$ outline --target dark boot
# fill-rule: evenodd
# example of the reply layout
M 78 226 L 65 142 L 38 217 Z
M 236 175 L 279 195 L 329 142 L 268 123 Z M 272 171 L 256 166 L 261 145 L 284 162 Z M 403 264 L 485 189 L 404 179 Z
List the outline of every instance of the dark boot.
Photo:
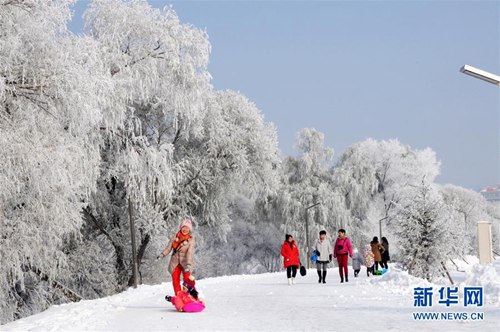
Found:
M 348 282 L 348 275 L 345 276 L 345 281 Z
M 322 275 L 323 283 L 326 283 L 326 279 L 327 271 L 326 270 L 322 272 Z
M 324 280 L 322 280 L 322 275 L 320 270 L 317 270 L 317 271 L 319 278 L 318 283 L 320 283 Z
M 341 283 L 345 282 L 344 281 L 344 279 L 342 275 L 341 277 Z

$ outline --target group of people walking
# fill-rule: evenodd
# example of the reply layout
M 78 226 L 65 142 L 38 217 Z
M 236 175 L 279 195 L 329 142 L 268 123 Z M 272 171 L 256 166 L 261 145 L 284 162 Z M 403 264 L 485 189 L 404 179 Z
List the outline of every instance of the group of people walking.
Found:
M 368 277 L 380 268 L 388 270 L 389 252 L 389 243 L 384 236 L 379 243 L 378 237 L 374 237 L 370 244 L 365 245 L 363 257 L 357 249 L 353 247 L 350 240 L 346 235 L 345 229 L 339 229 L 337 237 L 333 246 L 328 238 L 325 230 L 319 231 L 319 237 L 316 242 L 314 248 L 317 259 L 316 262 L 318 278 L 318 283 L 326 283 L 327 269 L 335 257 L 338 263 L 340 279 L 341 283 L 349 281 L 348 265 L 349 257 L 351 257 L 355 278 L 359 274 L 362 265 L 366 265 Z M 160 259 L 170 255 L 168 270 L 171 275 L 175 296 L 181 291 L 181 274 L 183 278 L 182 287 L 197 299 L 197 292 L 195 286 L 195 280 L 191 274 L 193 263 L 195 241 L 192 235 L 193 226 L 191 220 L 185 219 L 180 224 L 179 231 L 172 236 L 164 251 L 156 258 Z M 299 249 L 292 235 L 286 234 L 284 243 L 281 248 L 281 253 L 283 257 L 289 286 L 294 284 L 298 268 L 301 266 Z
M 345 229 L 339 229 L 337 237 L 333 246 L 327 236 L 327 232 L 323 230 L 319 232 L 319 237 L 314 246 L 318 278 L 318 283 L 326 283 L 327 270 L 328 264 L 332 262 L 335 257 L 338 263 L 340 279 L 341 283 L 349 281 L 348 265 L 349 257 L 351 257 L 355 277 L 358 276 L 362 265 L 365 265 L 367 269 L 367 276 L 374 275 L 379 268 L 379 264 L 382 269 L 388 269 L 388 261 L 390 260 L 388 239 L 381 237 L 381 244 L 376 236 L 370 243 L 365 245 L 363 257 L 357 248 L 353 248 L 351 241 L 346 235 Z M 282 246 L 281 251 L 284 261 L 284 266 L 287 272 L 288 284 L 291 285 L 295 284 L 295 279 L 297 270 L 301 265 L 299 257 L 299 249 L 292 235 L 286 233 L 285 240 Z

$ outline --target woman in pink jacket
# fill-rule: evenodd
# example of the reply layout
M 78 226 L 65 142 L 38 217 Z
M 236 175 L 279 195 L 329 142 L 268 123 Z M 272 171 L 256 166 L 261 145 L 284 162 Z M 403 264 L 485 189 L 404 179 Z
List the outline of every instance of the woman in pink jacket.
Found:
M 349 238 L 345 237 L 346 231 L 343 229 L 339 229 L 338 233 L 338 237 L 335 242 L 333 256 L 337 259 L 339 267 L 339 272 L 342 284 L 344 281 L 344 274 L 345 276 L 345 281 L 348 282 L 348 254 L 352 259 L 353 253 L 352 246 Z

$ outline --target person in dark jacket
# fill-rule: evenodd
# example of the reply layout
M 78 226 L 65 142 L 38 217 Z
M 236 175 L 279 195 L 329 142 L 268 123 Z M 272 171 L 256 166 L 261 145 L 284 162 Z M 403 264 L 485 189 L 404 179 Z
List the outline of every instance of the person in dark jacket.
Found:
M 388 269 L 388 261 L 390 261 L 389 249 L 389 245 L 388 241 L 386 237 L 382 237 L 381 240 L 381 245 L 383 246 L 384 250 L 382 253 L 381 258 L 382 258 L 381 263 L 381 267 L 384 268 Z
M 281 254 L 284 259 L 284 266 L 287 271 L 288 284 L 291 285 L 295 284 L 295 277 L 297 272 L 297 268 L 298 268 L 300 264 L 299 259 L 299 249 L 291 234 L 286 234 L 285 241 L 282 246 L 281 250 Z

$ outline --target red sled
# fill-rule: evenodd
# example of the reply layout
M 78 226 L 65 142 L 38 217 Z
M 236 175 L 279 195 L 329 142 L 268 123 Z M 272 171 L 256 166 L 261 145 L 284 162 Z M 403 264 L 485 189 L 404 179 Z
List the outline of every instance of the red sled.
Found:
M 205 304 L 200 300 L 195 298 L 187 292 L 181 291 L 174 297 L 167 297 L 167 301 L 171 302 L 174 307 L 180 312 L 191 312 L 189 313 L 200 312 L 205 309 Z

